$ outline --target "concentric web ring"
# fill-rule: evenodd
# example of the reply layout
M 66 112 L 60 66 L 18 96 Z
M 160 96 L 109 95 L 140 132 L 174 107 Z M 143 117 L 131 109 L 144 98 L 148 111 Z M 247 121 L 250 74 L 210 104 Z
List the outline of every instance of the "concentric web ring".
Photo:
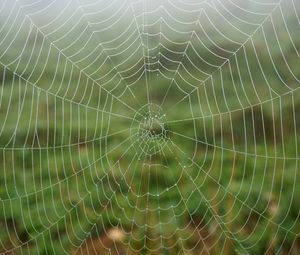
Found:
M 168 131 L 166 125 L 166 116 L 163 112 L 161 106 L 154 104 L 147 104 L 142 107 L 136 114 L 133 120 L 131 127 L 131 142 L 135 145 L 137 152 L 141 151 L 145 154 L 149 156 L 160 154 L 164 148 L 167 142 L 168 138 Z
M 300 254 L 299 179 L 300 87 L 300 3 L 295 0 L 1 0 L 0 5 L 0 229 L 0 254 L 154 254 L 225 254 Z

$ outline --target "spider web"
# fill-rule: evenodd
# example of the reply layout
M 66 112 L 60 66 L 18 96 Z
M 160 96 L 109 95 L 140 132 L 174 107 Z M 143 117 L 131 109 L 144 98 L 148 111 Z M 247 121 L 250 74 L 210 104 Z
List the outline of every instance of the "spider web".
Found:
M 300 128 L 299 65 L 299 17 L 300 7 L 296 0 L 184 0 L 12 0 L 3 0 L 0 4 L 0 64 L 1 68 L 0 105 L 0 250 L 2 254 L 294 254 L 300 251 L 299 228 L 299 207 L 298 133 Z

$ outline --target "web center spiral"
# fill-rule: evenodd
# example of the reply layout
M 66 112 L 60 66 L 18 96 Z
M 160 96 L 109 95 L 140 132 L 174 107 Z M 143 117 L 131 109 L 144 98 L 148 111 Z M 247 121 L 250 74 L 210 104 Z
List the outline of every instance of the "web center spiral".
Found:
M 163 112 L 162 108 L 156 104 L 146 104 L 136 112 L 131 127 L 131 139 L 134 146 L 138 152 L 142 152 L 147 155 L 153 155 L 159 153 L 165 146 L 168 140 L 168 131 L 166 127 L 166 116 Z

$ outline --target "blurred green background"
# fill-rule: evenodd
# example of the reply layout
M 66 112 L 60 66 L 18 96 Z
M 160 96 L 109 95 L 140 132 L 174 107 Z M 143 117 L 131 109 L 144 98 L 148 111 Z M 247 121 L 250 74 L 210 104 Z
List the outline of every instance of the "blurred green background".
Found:
M 259 4 L 237 1 L 238 9 L 229 1 L 215 1 L 211 4 L 199 1 L 179 2 L 160 1 L 110 2 L 81 1 L 82 7 L 71 1 L 40 1 L 4 2 L 1 11 L 0 52 L 0 250 L 3 254 L 147 254 L 300 254 L 299 232 L 300 228 L 299 213 L 300 204 L 299 169 L 300 95 L 298 90 L 300 76 L 299 59 L 300 41 L 298 16 L 299 4 L 291 0 L 285 0 L 277 7 L 268 1 Z M 140 135 L 138 131 L 140 118 L 146 116 L 149 104 L 160 106 L 165 117 L 163 122 L 164 136 L 158 143 L 157 152 L 150 155 L 139 147 Z M 162 9 L 152 13 L 161 3 L 174 19 Z

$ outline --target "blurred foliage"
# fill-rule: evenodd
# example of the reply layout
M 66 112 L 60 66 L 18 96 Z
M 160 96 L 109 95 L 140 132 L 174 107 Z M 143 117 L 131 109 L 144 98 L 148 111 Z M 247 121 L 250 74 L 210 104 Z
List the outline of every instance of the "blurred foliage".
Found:
M 150 159 L 134 150 L 129 142 L 131 120 L 102 112 L 113 112 L 133 118 L 135 114 L 110 95 L 124 92 L 125 87 L 123 83 L 115 89 L 114 79 L 104 89 L 91 83 L 85 83 L 79 72 L 61 61 L 58 66 L 55 58 L 49 60 L 45 72 L 42 65 L 33 70 L 21 63 L 17 69 L 26 71 L 20 78 L 4 68 L 0 68 L 0 77 L 5 79 L 1 87 L 0 124 L 0 199 L 0 243 L 3 250 L 15 249 L 16 254 L 62 254 L 66 252 L 77 253 L 73 247 L 86 243 L 82 249 L 83 253 L 100 239 L 112 252 L 124 254 L 128 245 L 136 250 L 136 254 L 150 254 L 149 249 L 156 250 L 151 254 L 198 254 L 205 246 L 210 247 L 212 254 L 243 254 L 245 246 L 250 254 L 299 254 L 300 240 L 294 235 L 300 231 L 299 212 L 300 186 L 294 182 L 300 178 L 298 166 L 300 156 L 297 149 L 300 126 L 300 97 L 297 83 L 287 68 L 280 51 L 274 46 L 272 57 L 283 80 L 289 84 L 289 89 L 280 82 L 266 50 L 266 43 L 256 40 L 255 47 L 260 56 L 256 57 L 250 41 L 232 57 L 204 40 L 204 44 L 230 60 L 219 69 L 223 59 L 217 59 L 201 46 L 187 49 L 187 56 L 204 70 L 214 75 L 204 83 L 192 79 L 190 74 L 200 80 L 206 79 L 187 58 L 172 53 L 167 49 L 182 52 L 182 48 L 169 45 L 160 49 L 161 71 L 170 78 L 178 66 L 162 56 L 180 60 L 187 70 L 180 68 L 180 74 L 175 77 L 182 90 L 190 94 L 189 98 L 174 106 L 185 95 L 173 84 L 164 106 L 170 123 L 166 124 L 171 141 L 161 154 Z M 154 102 L 161 102 L 169 84 L 168 80 L 154 72 L 149 72 L 150 90 Z M 300 72 L 294 50 L 286 37 L 284 54 L 296 77 L 300 77 Z M 129 233 L 122 242 L 113 245 L 107 238 L 107 231 L 112 228 L 123 229 Z M 132 89 L 137 98 L 144 98 L 145 88 L 141 89 L 145 82 L 143 77 Z M 123 102 L 132 102 L 132 95 L 127 91 L 120 97 Z M 222 48 L 235 51 L 237 47 L 224 42 Z M 217 68 L 200 63 L 197 54 Z M 101 68 L 104 74 L 112 68 L 108 65 Z M 187 82 L 200 85 L 195 91 Z M 97 248 L 100 254 L 105 254 L 105 248 Z M 130 84 L 134 76 L 124 80 Z M 12 58 L 19 53 L 10 52 Z M 144 64 L 136 60 L 137 65 Z M 208 238 L 201 240 L 202 235 Z

